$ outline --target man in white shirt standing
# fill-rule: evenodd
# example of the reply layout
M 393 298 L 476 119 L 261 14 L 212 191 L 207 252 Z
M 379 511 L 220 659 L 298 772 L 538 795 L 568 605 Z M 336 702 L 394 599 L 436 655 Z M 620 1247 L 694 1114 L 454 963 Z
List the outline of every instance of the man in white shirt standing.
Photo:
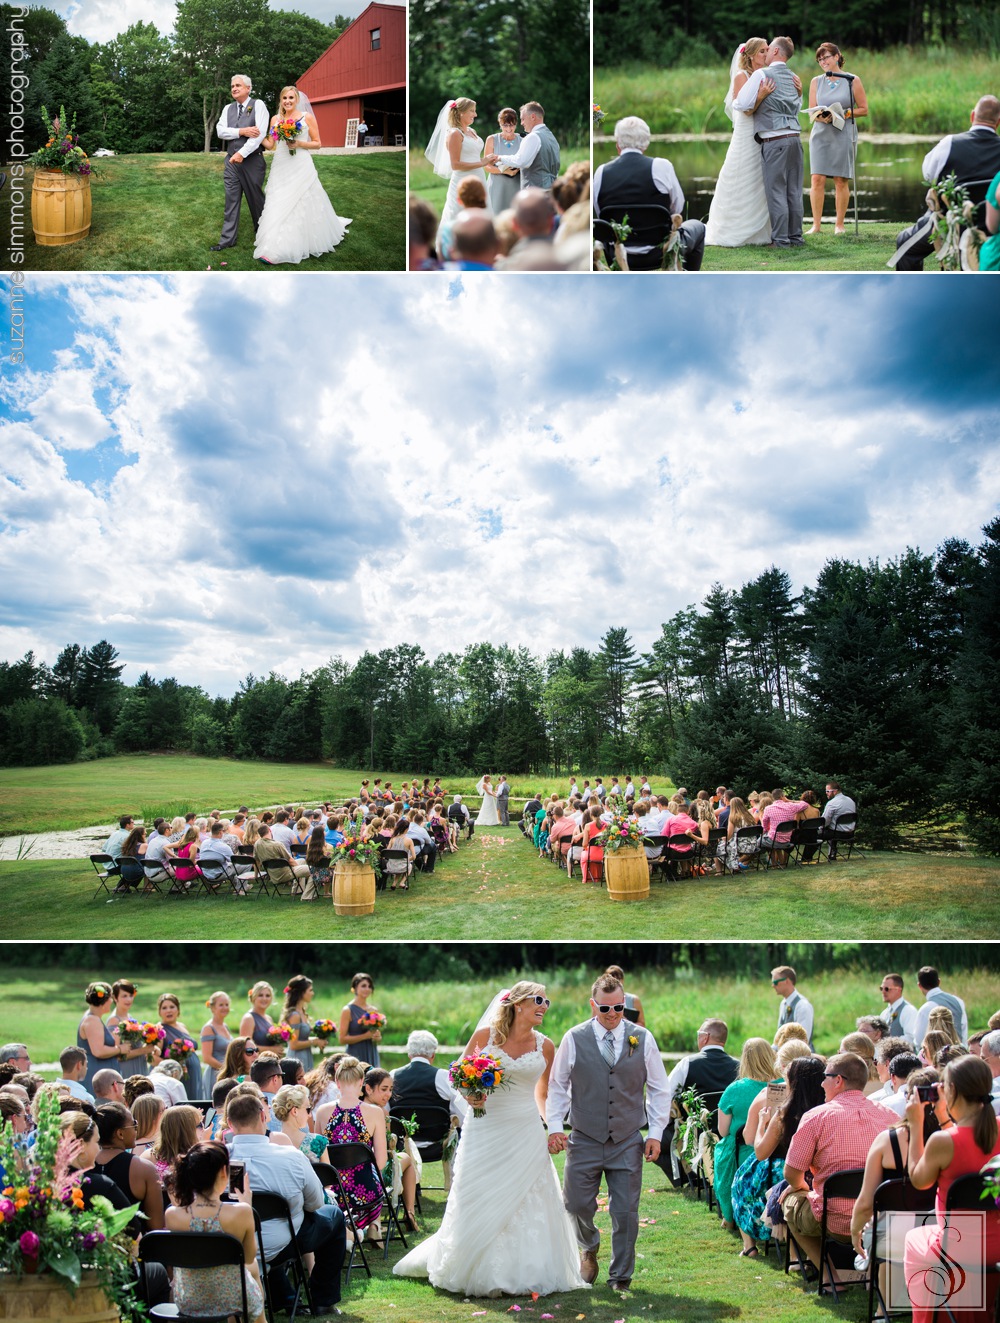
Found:
M 775 992 L 781 999 L 777 1028 L 792 1022 L 799 1024 L 806 1032 L 810 1048 L 813 1047 L 814 1010 L 812 1006 L 796 989 L 797 978 L 795 970 L 790 966 L 785 965 L 777 967 L 771 971 L 771 981 Z
M 936 968 L 927 966 L 920 969 L 917 978 L 918 988 L 924 993 L 925 1001 L 918 1011 L 914 1032 L 914 1042 L 919 1049 L 928 1030 L 930 1013 L 937 1006 L 945 1007 L 951 1012 L 955 1027 L 962 1044 L 966 1044 L 968 1040 L 968 1019 L 965 1004 L 957 995 L 946 992 L 940 985 L 940 977 Z
M 897 972 L 883 976 L 880 988 L 883 1000 L 887 1004 L 880 1018 L 886 1026 L 886 1033 L 891 1037 L 904 1037 L 916 1043 L 915 1034 L 918 1012 L 903 996 L 904 980 Z
M 269 115 L 266 107 L 260 100 L 251 97 L 251 79 L 245 74 L 235 74 L 231 80 L 231 94 L 233 99 L 223 110 L 216 127 L 216 135 L 226 143 L 226 161 L 224 171 L 225 207 L 221 239 L 211 247 L 213 252 L 236 246 L 242 198 L 246 197 L 255 233 L 264 204 L 265 163 L 262 149 L 269 127 Z

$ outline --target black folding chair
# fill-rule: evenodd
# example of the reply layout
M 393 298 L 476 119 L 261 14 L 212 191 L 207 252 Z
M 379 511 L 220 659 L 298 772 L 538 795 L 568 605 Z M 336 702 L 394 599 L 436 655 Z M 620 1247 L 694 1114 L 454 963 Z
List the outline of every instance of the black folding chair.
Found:
M 383 1196 L 383 1205 L 388 1216 L 384 1246 L 384 1259 L 388 1258 L 389 1245 L 394 1232 L 398 1235 L 404 1247 L 408 1247 L 404 1235 L 397 1218 L 390 1191 L 386 1186 L 382 1173 L 378 1168 L 372 1147 L 359 1142 L 328 1145 L 327 1154 L 329 1165 L 339 1173 L 343 1173 L 366 1163 L 370 1164 L 376 1174 Z
M 293 1323 L 299 1306 L 300 1296 L 304 1295 L 307 1309 L 312 1313 L 312 1301 L 307 1273 L 297 1239 L 289 1205 L 282 1196 L 269 1192 L 254 1190 L 252 1195 L 259 1246 L 259 1259 L 263 1273 L 276 1267 L 291 1268 L 294 1276 L 294 1298 L 289 1312 L 289 1323 Z M 286 1224 L 290 1238 L 288 1245 L 265 1265 L 262 1230 L 263 1222 L 280 1221 Z M 274 1304 L 268 1283 L 267 1295 L 269 1306 L 273 1312 Z
M 663 244 L 670 235 L 673 227 L 672 214 L 668 208 L 652 204 L 633 204 L 601 208 L 602 216 L 595 220 L 595 227 L 603 221 L 607 226 L 607 232 L 602 227 L 601 238 L 609 264 L 614 260 L 614 242 L 611 222 L 619 223 L 626 220 L 632 230 L 626 240 L 626 258 L 630 270 L 656 270 L 660 268 L 663 258 Z M 650 252 L 642 253 L 633 250 L 649 246 Z M 610 242 L 605 236 L 609 230 L 611 237 Z
M 116 893 L 120 895 L 128 895 L 132 890 L 140 890 L 145 877 L 142 858 L 138 856 L 119 856 L 116 861 L 118 870 L 119 882 Z
M 271 895 L 293 898 L 300 895 L 304 884 L 297 879 L 292 871 L 292 865 L 288 860 L 278 859 L 267 859 L 262 861 L 268 887 Z
M 117 872 L 116 860 L 110 855 L 105 853 L 96 853 L 89 856 L 89 860 L 98 879 L 98 886 L 94 893 L 93 899 L 97 898 L 103 890 L 110 900 L 112 893 L 107 884 L 109 879 L 120 881 Z
M 823 823 L 820 818 L 797 823 L 790 837 L 791 852 L 789 863 L 800 865 L 819 861 L 820 842 L 822 837 Z
M 714 866 L 717 861 L 725 865 L 725 845 L 727 833 L 725 828 L 710 828 L 707 843 L 699 842 L 696 846 L 697 862 L 709 870 L 714 871 Z M 721 856 L 719 852 L 720 842 L 723 847 Z
M 889 1213 L 909 1213 L 914 1215 L 914 1227 L 934 1219 L 935 1189 L 916 1190 L 906 1178 L 894 1178 L 882 1182 L 874 1192 L 872 1220 L 873 1228 L 871 1251 L 869 1255 L 867 1323 L 872 1323 L 875 1315 L 876 1300 L 883 1316 L 888 1317 L 889 1311 L 879 1279 L 879 1267 L 890 1260 L 891 1256 L 888 1251 L 891 1247 L 886 1238 L 887 1224 L 885 1215 Z
M 827 844 L 828 859 L 841 859 L 840 850 L 846 846 L 848 860 L 856 847 L 859 854 L 865 853 L 857 843 L 857 813 L 843 813 L 833 818 L 824 832 L 824 839 Z
M 696 851 L 692 841 L 686 835 L 676 835 L 667 838 L 662 858 L 664 863 L 664 871 L 668 880 L 678 880 L 689 872 L 691 864 L 695 861 Z
M 442 1160 L 445 1142 L 452 1127 L 451 1110 L 443 1103 L 439 1105 L 397 1107 L 396 1115 L 403 1114 L 407 1120 L 416 1119 L 417 1128 L 412 1140 L 423 1162 L 437 1162 Z M 421 1211 L 420 1198 L 422 1183 L 417 1184 L 416 1208 Z M 444 1190 L 446 1186 L 427 1186 L 428 1189 Z
M 400 879 L 407 883 L 407 890 L 412 880 L 415 872 L 410 853 L 405 850 L 384 848 L 381 853 L 382 868 L 387 878 Z M 390 860 L 396 861 L 401 860 L 405 861 L 405 871 L 390 870 L 387 866 Z
M 205 1269 L 232 1266 L 240 1281 L 242 1308 L 239 1316 L 243 1323 L 250 1323 L 251 1318 L 247 1296 L 243 1245 L 237 1238 L 227 1233 L 205 1232 L 147 1231 L 139 1241 L 138 1250 L 144 1295 L 148 1295 L 146 1263 L 158 1263 L 169 1269 Z M 223 1312 L 190 1314 L 183 1313 L 174 1304 L 152 1306 L 149 1312 L 152 1319 L 172 1319 L 184 1323 L 197 1319 L 202 1323 L 227 1323 L 235 1311 L 230 1309 Z
M 845 1198 L 856 1200 L 861 1191 L 864 1175 L 864 1168 L 852 1168 L 834 1173 L 824 1181 L 820 1228 L 820 1272 L 818 1286 L 818 1296 L 831 1293 L 835 1302 L 839 1303 L 840 1292 L 854 1286 L 867 1286 L 867 1279 L 837 1284 L 835 1269 L 850 1271 L 854 1269 L 855 1253 L 853 1246 L 833 1239 L 827 1231 L 829 1201 L 834 1198 Z M 829 1273 L 829 1287 L 824 1280 L 825 1273 Z
M 737 828 L 734 834 L 736 845 L 735 857 L 737 861 L 745 864 L 747 869 L 759 871 L 761 854 L 761 842 L 763 834 L 763 828 L 759 825 Z
M 649 867 L 651 882 L 659 872 L 661 876 L 666 874 L 665 849 L 669 838 L 659 835 L 644 837 L 642 842 L 643 848 L 658 849 L 660 853 L 653 857 L 646 856 Z
M 342 1181 L 341 1172 L 336 1166 L 330 1163 L 313 1163 L 313 1170 L 323 1187 L 335 1189 L 337 1202 L 343 1213 L 352 1237 L 352 1243 L 345 1263 L 346 1283 L 349 1284 L 356 1252 L 359 1255 L 367 1276 L 371 1278 L 372 1274 L 364 1249 L 364 1232 L 358 1228 L 351 1206 L 348 1192 Z M 351 1147 L 352 1146 L 328 1145 L 328 1156 L 331 1148 Z
M 767 869 L 788 867 L 791 847 L 791 837 L 797 825 L 793 819 L 776 824 L 769 843 L 762 838 L 761 853 L 765 857 Z M 775 856 L 784 856 L 780 860 Z
M 992 1198 L 986 1196 L 986 1183 L 993 1179 L 978 1172 L 958 1178 L 949 1188 L 946 1201 L 946 1218 L 939 1251 L 943 1274 L 946 1265 L 950 1275 L 955 1270 L 966 1279 L 970 1276 L 981 1275 L 984 1300 L 988 1300 L 991 1281 L 996 1292 L 993 1316 L 995 1321 L 1000 1311 L 1000 1264 L 985 1258 L 979 1253 L 981 1242 L 978 1235 L 964 1235 L 962 1228 L 952 1226 L 949 1214 L 965 1212 L 984 1214 L 995 1226 L 1000 1217 L 1000 1211 L 994 1205 Z M 935 1320 L 945 1319 L 950 1323 L 961 1323 L 967 1316 L 966 1310 L 961 1307 L 952 1308 L 950 1299 L 946 1298 L 938 1307 Z

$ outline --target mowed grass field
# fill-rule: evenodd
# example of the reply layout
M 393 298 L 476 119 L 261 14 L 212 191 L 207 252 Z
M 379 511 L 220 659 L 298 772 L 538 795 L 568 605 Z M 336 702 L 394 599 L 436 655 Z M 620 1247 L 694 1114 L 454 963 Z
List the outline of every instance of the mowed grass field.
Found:
M 228 1021 L 234 1033 L 247 1006 L 246 989 L 261 977 L 280 990 L 294 972 L 287 951 L 255 942 L 251 945 L 214 946 L 200 953 L 203 969 L 173 970 L 168 953 L 154 944 L 144 949 L 144 960 L 124 967 L 113 948 L 68 965 L 59 946 L 51 946 L 52 961 L 43 969 L 20 966 L 18 943 L 2 944 L 5 996 L 0 1014 L 0 1041 L 27 1041 L 35 1063 L 52 1063 L 74 1036 L 84 1009 L 82 992 L 91 980 L 130 977 L 140 986 L 134 1014 L 154 1020 L 157 997 L 168 990 L 180 999 L 183 1021 L 195 1037 L 209 1015 L 203 1003 L 217 989 L 228 991 L 233 1008 Z M 549 947 L 537 966 L 513 962 L 504 974 L 486 978 L 468 974 L 422 980 L 380 973 L 380 947 L 358 942 L 345 950 L 343 964 L 369 971 L 377 981 L 374 1003 L 388 1018 L 383 1044 L 396 1046 L 388 1065 L 399 1065 L 401 1050 L 413 1028 L 429 1028 L 449 1048 L 463 1047 L 482 1012 L 498 988 L 526 977 L 544 983 L 552 1004 L 545 1020 L 545 1032 L 556 1042 L 586 1015 L 591 982 L 603 965 L 590 966 L 567 958 L 557 943 Z M 774 1035 L 778 1001 L 767 976 L 713 975 L 671 966 L 670 954 L 657 947 L 663 965 L 627 970 L 627 987 L 642 998 L 647 1025 L 663 1052 L 693 1051 L 695 1031 L 704 1018 L 722 1017 L 730 1027 L 730 1045 L 736 1052 L 745 1037 Z M 879 1013 L 883 1005 L 878 988 L 885 969 L 870 962 L 861 947 L 843 967 L 800 977 L 800 986 L 816 1008 L 815 1047 L 826 1055 L 835 1051 L 844 1033 L 853 1030 L 858 1015 Z M 931 947 L 929 957 L 941 968 L 943 984 L 966 1001 L 971 1029 L 982 1028 L 1000 1005 L 1000 977 L 995 970 L 978 967 L 975 947 Z M 315 977 L 314 1015 L 336 1019 L 350 997 L 349 985 L 307 967 L 305 972 Z M 899 958 L 908 998 L 919 1004 L 914 972 Z M 474 969 L 476 951 L 470 947 L 466 963 Z
M 268 269 L 253 258 L 254 234 L 249 212 L 244 202 L 237 245 L 223 252 L 210 252 L 211 245 L 218 242 L 223 212 L 223 154 L 192 153 L 128 155 L 97 159 L 92 180 L 92 225 L 89 237 L 70 245 L 51 247 L 36 244 L 31 233 L 29 208 L 25 208 L 27 229 L 25 264 L 27 270 L 74 271 L 205 271 L 210 264 L 214 273 Z M 360 270 L 402 270 L 405 266 L 405 152 L 375 152 L 315 157 L 319 177 L 338 215 L 354 221 L 338 249 L 298 265 L 274 268 L 314 272 Z M 29 169 L 25 179 L 26 203 L 30 192 L 32 173 Z M 4 226 L 10 223 L 9 208 L 4 208 Z
M 409 892 L 379 892 L 373 916 L 337 917 L 330 902 L 305 906 L 292 899 L 240 901 L 219 897 L 131 897 L 111 903 L 92 899 L 96 881 L 88 860 L 14 859 L 10 844 L 0 865 L 0 918 L 7 933 L 39 939 L 154 937 L 163 940 L 236 939 L 266 933 L 270 939 L 361 940 L 442 940 L 592 939 L 805 940 L 864 938 L 982 939 L 1000 929 L 1000 861 L 955 856 L 870 853 L 832 865 L 655 883 L 648 901 L 614 903 L 602 886 L 586 885 L 541 859 L 516 828 L 479 830 L 429 876 L 418 873 Z M 279 765 L 177 756 L 135 756 L 60 767 L 7 770 L 0 774 L 0 832 L 5 833 L 111 823 L 125 808 L 148 816 L 288 802 L 339 800 L 358 791 L 360 773 L 323 764 Z M 566 778 L 514 781 L 513 794 L 566 788 Z M 466 778 L 446 783 L 449 791 L 472 792 Z M 389 772 L 394 785 L 411 777 Z

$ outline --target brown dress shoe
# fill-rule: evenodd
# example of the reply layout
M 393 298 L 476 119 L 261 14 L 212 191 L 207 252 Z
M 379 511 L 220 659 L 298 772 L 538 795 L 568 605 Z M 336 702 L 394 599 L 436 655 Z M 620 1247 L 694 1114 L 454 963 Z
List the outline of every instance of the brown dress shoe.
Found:
M 599 1268 L 597 1255 L 595 1251 L 585 1251 L 581 1252 L 580 1271 L 581 1276 L 586 1283 L 591 1284 L 595 1281 L 598 1275 Z

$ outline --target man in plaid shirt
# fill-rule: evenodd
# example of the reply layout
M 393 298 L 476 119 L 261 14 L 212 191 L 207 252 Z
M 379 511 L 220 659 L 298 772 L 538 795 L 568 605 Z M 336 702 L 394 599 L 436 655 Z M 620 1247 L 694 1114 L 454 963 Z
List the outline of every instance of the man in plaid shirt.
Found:
M 862 1092 L 869 1081 L 867 1063 L 855 1053 L 840 1053 L 828 1059 L 823 1080 L 824 1104 L 804 1113 L 785 1158 L 784 1177 L 790 1183 L 780 1198 L 788 1227 L 811 1262 L 819 1268 L 820 1226 L 824 1182 L 834 1173 L 853 1168 L 863 1168 L 873 1140 L 892 1125 L 892 1115 L 884 1108 L 869 1101 Z M 827 1212 L 828 1236 L 844 1244 L 850 1244 L 851 1199 L 838 1198 L 830 1200 Z M 812 1171 L 813 1183 L 811 1191 L 805 1179 L 806 1171 Z

